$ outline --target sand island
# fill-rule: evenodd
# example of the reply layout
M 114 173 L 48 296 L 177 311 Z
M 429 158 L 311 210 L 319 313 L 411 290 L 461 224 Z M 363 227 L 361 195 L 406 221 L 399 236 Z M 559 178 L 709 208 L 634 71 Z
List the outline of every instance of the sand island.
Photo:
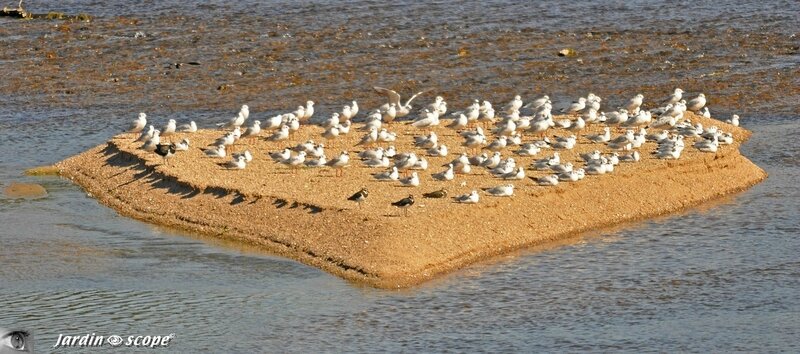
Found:
M 260 136 L 240 139 L 228 151 L 250 151 L 254 157 L 244 170 L 226 169 L 219 164 L 230 159 L 211 159 L 201 150 L 224 133 L 214 129 L 174 135 L 161 141 L 191 139 L 191 149 L 177 153 L 166 165 L 160 156 L 143 150 L 133 134 L 121 134 L 100 145 L 56 164 L 60 174 L 85 188 L 90 195 L 121 214 L 144 221 L 261 246 L 266 250 L 322 269 L 343 278 L 381 288 L 409 287 L 473 263 L 509 252 L 575 236 L 589 230 L 670 213 L 743 190 L 766 178 L 766 173 L 739 153 L 739 147 L 751 136 L 748 130 L 687 112 L 685 118 L 732 133 L 734 141 L 714 153 L 700 152 L 687 140 L 686 148 L 679 160 L 656 159 L 651 154 L 657 144 L 649 141 L 639 148 L 642 161 L 618 164 L 613 173 L 587 176 L 579 182 L 563 182 L 556 186 L 539 186 L 532 178 L 553 174 L 529 168 L 533 161 L 552 155 L 554 151 L 546 148 L 533 157 L 513 155 L 514 146 L 502 151 L 503 157 L 514 156 L 518 166 L 525 166 L 526 178 L 509 182 L 492 175 L 484 168 L 474 168 L 470 174 L 458 174 L 453 181 L 436 181 L 431 177 L 465 150 L 462 137 L 443 125 L 421 130 L 402 121 L 386 127 L 399 135 L 395 142 L 377 144 L 384 147 L 394 145 L 399 152 L 413 151 L 429 160 L 429 169 L 419 172 L 420 187 L 406 187 L 395 181 L 376 181 L 371 175 L 387 169 L 364 167 L 356 155 L 365 148 L 355 146 L 364 133 L 355 122 L 350 133 L 331 140 L 323 139 L 320 126 L 303 126 L 284 141 L 269 141 L 267 131 Z M 310 140 L 324 144 L 329 158 L 346 149 L 353 159 L 340 178 L 331 168 L 304 168 L 293 170 L 272 160 L 268 154 Z M 605 154 L 611 152 L 602 144 L 589 142 L 584 135 L 602 132 L 602 124 L 592 124 L 578 134 L 554 128 L 547 131 L 548 137 L 578 135 L 577 147 L 559 151 L 562 160 L 581 165 L 580 154 L 599 149 Z M 446 157 L 433 157 L 413 145 L 413 139 L 430 131 L 434 131 L 451 152 Z M 480 190 L 508 183 L 515 184 L 514 197 L 493 197 Z M 450 197 L 479 190 L 482 198 L 478 204 L 459 204 Z M 390 203 L 413 194 L 417 200 L 406 216 Z M 365 187 L 370 195 L 360 206 L 346 198 Z M 448 198 L 423 199 L 422 194 L 444 188 L 448 191 Z

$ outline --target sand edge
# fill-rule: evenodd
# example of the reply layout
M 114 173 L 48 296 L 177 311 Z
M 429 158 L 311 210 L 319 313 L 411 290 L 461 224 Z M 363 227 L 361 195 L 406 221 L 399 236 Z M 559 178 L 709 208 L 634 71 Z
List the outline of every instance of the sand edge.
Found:
M 398 225 L 396 220 L 367 219 L 341 227 L 332 227 L 341 219 L 356 220 L 359 216 L 355 210 L 329 210 L 297 200 L 261 195 L 242 195 L 233 190 L 187 184 L 134 154 L 120 149 L 112 140 L 56 164 L 60 175 L 80 185 L 94 198 L 125 216 L 152 223 L 260 246 L 271 252 L 317 267 L 345 279 L 381 288 L 409 287 L 480 261 L 521 249 L 575 236 L 583 232 L 672 213 L 749 188 L 768 177 L 764 171 L 739 153 L 738 146 L 751 135 L 743 129 L 735 148 L 700 159 L 669 162 L 670 177 L 655 174 L 643 176 L 636 184 L 653 186 L 637 191 L 624 187 L 633 181 L 623 174 L 618 178 L 596 178 L 590 183 L 577 183 L 553 193 L 542 193 L 541 200 L 552 207 L 539 212 L 537 218 L 543 221 L 509 226 L 510 231 L 527 230 L 523 235 L 518 232 L 497 232 L 496 224 L 477 229 L 475 225 L 453 225 L 452 232 L 464 237 L 481 240 L 450 249 L 442 244 L 438 256 L 407 263 L 408 247 L 377 249 L 388 243 L 373 242 L 371 246 L 360 244 L 407 234 L 413 225 Z M 613 199 L 589 191 L 597 188 L 624 193 Z M 554 218 L 573 221 L 552 230 L 546 221 Z M 263 222 L 242 224 L 242 220 L 252 219 L 254 215 Z M 353 252 L 353 247 L 371 247 L 364 251 Z M 387 225 L 395 225 L 393 232 L 384 231 Z M 579 208 L 568 202 L 580 199 Z M 286 219 L 297 221 L 292 223 L 279 222 Z

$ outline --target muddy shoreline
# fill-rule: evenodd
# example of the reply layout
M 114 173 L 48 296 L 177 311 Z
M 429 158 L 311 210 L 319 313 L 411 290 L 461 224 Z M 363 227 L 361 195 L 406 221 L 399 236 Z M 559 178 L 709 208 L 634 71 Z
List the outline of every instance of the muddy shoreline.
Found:
M 90 21 L 5 21 L 0 28 L 0 59 L 4 66 L 4 79 L 15 84 L 0 86 L 0 94 L 15 103 L 70 107 L 117 106 L 136 111 L 232 110 L 245 103 L 255 110 L 268 111 L 291 108 L 309 99 L 320 103 L 320 112 L 336 108 L 354 98 L 365 107 L 376 107 L 383 99 L 368 90 L 374 85 L 391 87 L 404 94 L 426 89 L 445 97 L 453 107 L 466 106 L 479 92 L 481 100 L 506 101 L 517 93 L 526 97 L 545 92 L 561 103 L 586 94 L 586 88 L 599 88 L 607 107 L 615 108 L 637 92 L 654 101 L 678 86 L 691 93 L 704 92 L 712 98 L 708 104 L 722 116 L 768 112 L 775 114 L 797 114 L 800 89 L 793 78 L 800 76 L 800 42 L 795 34 L 728 28 L 673 28 L 618 30 L 599 28 L 576 31 L 546 31 L 541 28 L 510 23 L 508 28 L 446 24 L 397 25 L 367 16 L 354 22 L 334 17 L 326 24 L 310 21 L 314 13 L 302 13 L 289 20 L 248 15 L 222 15 L 212 20 L 192 16 L 132 17 L 99 17 Z M 565 48 L 574 49 L 576 56 L 560 57 L 557 53 Z

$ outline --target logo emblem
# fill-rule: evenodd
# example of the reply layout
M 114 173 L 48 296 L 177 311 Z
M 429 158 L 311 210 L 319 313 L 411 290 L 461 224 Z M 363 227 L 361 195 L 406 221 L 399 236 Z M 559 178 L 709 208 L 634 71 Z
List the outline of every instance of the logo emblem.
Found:
M 107 342 L 112 346 L 116 347 L 122 344 L 123 343 L 123 339 L 121 336 L 117 335 L 112 335 L 107 338 Z

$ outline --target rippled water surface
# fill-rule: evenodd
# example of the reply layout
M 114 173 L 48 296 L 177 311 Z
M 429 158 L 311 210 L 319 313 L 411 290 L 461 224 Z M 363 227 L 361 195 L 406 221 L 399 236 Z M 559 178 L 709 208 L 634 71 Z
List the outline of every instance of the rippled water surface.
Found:
M 52 163 L 104 141 L 143 108 L 153 117 L 168 116 L 208 124 L 227 114 L 252 93 L 235 91 L 221 98 L 210 93 L 185 94 L 200 80 L 189 74 L 176 84 L 157 78 L 129 83 L 146 93 L 131 100 L 99 83 L 87 80 L 89 91 L 66 92 L 72 81 L 33 84 L 4 78 L 0 99 L 0 188 L 15 180 L 44 184 L 50 196 L 37 200 L 0 200 L 0 327 L 20 327 L 34 330 L 40 350 L 53 345 L 59 334 L 177 334 L 169 350 L 183 352 L 449 351 L 534 352 L 618 351 L 637 352 L 800 352 L 800 188 L 800 145 L 795 143 L 800 127 L 796 105 L 777 95 L 740 98 L 745 86 L 758 90 L 797 72 L 797 53 L 770 53 L 757 47 L 747 60 L 714 63 L 728 68 L 715 90 L 727 98 L 711 106 L 712 112 L 750 112 L 742 122 L 755 133 L 742 152 L 771 175 L 766 181 L 745 192 L 672 216 L 597 232 L 558 245 L 522 252 L 468 268 L 412 289 L 384 291 L 354 285 L 316 269 L 235 244 L 161 228 L 125 218 L 88 197 L 78 186 L 56 177 L 25 177 L 23 169 Z M 64 1 L 53 4 L 29 4 L 50 9 L 95 14 L 98 24 L 118 15 L 139 19 L 147 31 L 177 34 L 186 25 L 178 20 L 176 32 L 156 17 L 180 14 L 215 25 L 229 37 L 262 29 L 235 25 L 232 13 L 263 14 L 284 21 L 296 17 L 306 22 L 289 26 L 311 30 L 340 25 L 366 31 L 390 19 L 396 28 L 386 38 L 465 36 L 477 44 L 491 32 L 529 28 L 569 32 L 606 31 L 625 38 L 628 29 L 647 40 L 664 39 L 655 33 L 681 27 L 691 39 L 708 30 L 787 39 L 779 44 L 792 46 L 800 12 L 796 2 L 732 3 L 676 2 L 669 8 L 646 0 L 600 6 L 583 1 L 513 6 L 503 0 L 486 3 L 422 3 L 401 1 L 390 7 L 380 2 L 227 2 L 146 1 L 134 6 L 130 2 Z M 519 64 L 481 56 L 464 67 L 447 67 L 446 72 L 491 70 L 484 79 L 449 77 L 443 80 L 475 90 L 519 82 L 492 72 Z M 659 92 L 684 82 L 652 76 L 654 83 L 618 81 L 590 86 L 600 95 L 632 96 L 639 86 Z M 303 87 L 280 87 L 285 100 L 299 100 L 305 92 L 331 92 L 374 79 L 358 77 L 349 82 L 304 81 Z M 28 22 L 19 39 L 32 42 L 54 27 Z M 315 59 L 291 61 L 292 51 L 278 61 L 286 68 L 322 66 Z M 709 40 L 707 51 L 730 61 L 736 51 Z M 170 87 L 180 95 L 197 99 L 191 105 L 174 102 L 161 93 Z M 0 59 L 15 67 L 27 60 L 23 45 L 18 53 Z M 559 92 L 583 94 L 585 89 L 552 79 L 547 87 L 570 86 Z M 371 46 L 371 38 L 344 34 L 358 49 Z M 409 71 L 428 71 L 431 64 L 424 59 L 407 62 Z M 465 102 L 473 97 L 451 91 L 448 100 Z M 0 19 L 1 31 L 14 31 L 19 24 Z M 735 76 L 758 72 L 753 81 L 742 83 Z M 198 75 L 228 75 L 199 66 Z M 376 98 L 354 90 L 355 97 L 368 101 Z M 796 84 L 781 91 L 796 98 Z M 702 82 L 682 78 L 686 85 L 704 86 Z M 625 54 L 607 54 L 611 60 L 624 60 Z M 602 74 L 590 68 L 578 77 Z M 80 40 L 64 48 L 79 51 Z M 424 77 L 408 87 L 425 84 Z M 7 88 L 18 84 L 20 93 Z

